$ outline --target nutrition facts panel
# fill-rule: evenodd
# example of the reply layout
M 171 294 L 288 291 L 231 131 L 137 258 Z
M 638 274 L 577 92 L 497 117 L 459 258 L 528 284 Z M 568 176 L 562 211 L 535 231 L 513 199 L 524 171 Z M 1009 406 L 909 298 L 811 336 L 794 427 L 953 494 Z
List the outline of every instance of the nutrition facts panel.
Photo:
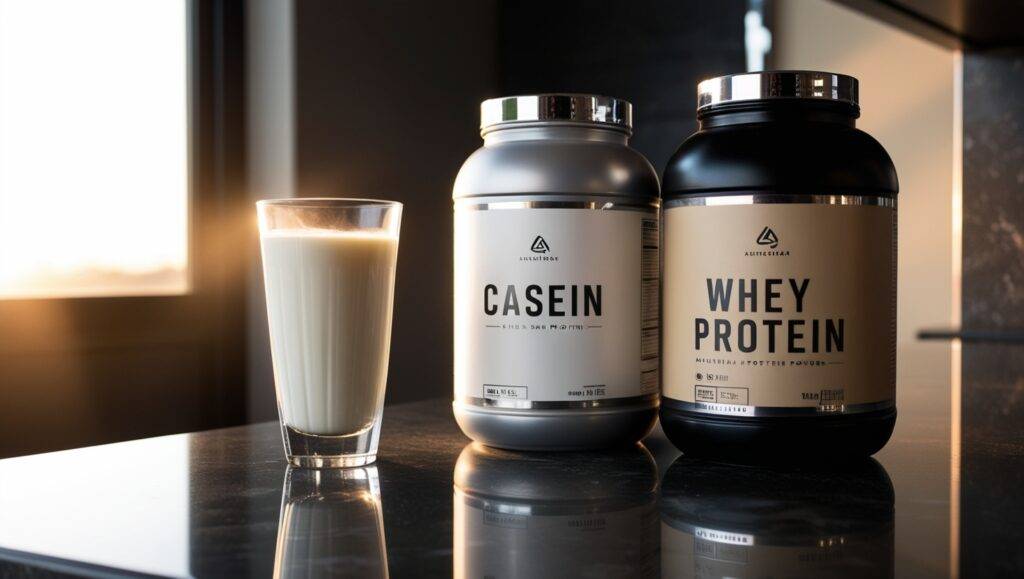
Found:
M 642 393 L 657 392 L 659 385 L 659 317 L 660 305 L 659 301 L 660 279 L 660 236 L 658 219 L 642 219 L 642 246 L 641 265 L 642 277 L 641 308 L 642 313 L 641 354 Z

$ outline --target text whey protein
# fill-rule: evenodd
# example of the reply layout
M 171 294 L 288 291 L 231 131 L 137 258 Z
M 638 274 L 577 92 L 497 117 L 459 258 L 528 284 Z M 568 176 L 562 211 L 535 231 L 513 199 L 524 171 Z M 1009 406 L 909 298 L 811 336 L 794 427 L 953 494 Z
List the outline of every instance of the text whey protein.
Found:
M 875 453 L 887 442 L 895 423 L 896 173 L 890 158 L 878 142 L 854 126 L 859 113 L 856 78 L 831 73 L 782 71 L 735 75 L 703 81 L 698 88 L 699 131 L 684 142 L 667 167 L 664 180 L 665 209 L 663 426 L 670 439 L 687 454 L 739 458 L 783 458 L 820 460 L 838 456 Z

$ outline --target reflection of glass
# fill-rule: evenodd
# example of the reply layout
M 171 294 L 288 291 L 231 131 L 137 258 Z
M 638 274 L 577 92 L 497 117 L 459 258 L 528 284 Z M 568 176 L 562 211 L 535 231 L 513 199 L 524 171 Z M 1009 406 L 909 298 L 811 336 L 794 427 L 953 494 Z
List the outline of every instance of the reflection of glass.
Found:
M 658 576 L 658 521 L 656 509 L 657 471 L 651 455 L 640 445 L 627 450 L 599 453 L 519 453 L 488 448 L 474 443 L 465 448 L 456 465 L 454 508 L 454 576 L 469 578 L 492 577 L 498 578 L 577 577 L 619 577 L 642 578 Z
M 311 470 L 288 467 L 284 485 L 275 561 L 275 577 L 290 578 L 309 578 L 327 576 L 371 578 L 388 576 L 388 569 L 380 494 L 376 467 L 344 469 Z
M 894 573 L 894 491 L 885 469 L 871 458 L 843 468 L 793 469 L 734 466 L 681 458 L 664 474 L 660 507 L 662 516 L 661 549 L 662 567 L 671 577 L 892 577 Z
M 373 462 L 376 456 L 388 366 L 395 274 L 402 205 L 396 202 L 346 199 L 287 199 L 257 202 L 275 383 L 286 453 L 293 465 L 312 467 L 362 466 Z

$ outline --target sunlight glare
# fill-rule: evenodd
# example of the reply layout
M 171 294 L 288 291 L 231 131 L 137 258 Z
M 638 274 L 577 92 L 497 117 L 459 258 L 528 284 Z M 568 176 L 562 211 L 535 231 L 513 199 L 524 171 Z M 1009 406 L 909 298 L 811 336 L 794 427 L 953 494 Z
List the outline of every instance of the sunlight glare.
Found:
M 188 292 L 187 38 L 185 0 L 0 0 L 0 298 L 176 294 Z

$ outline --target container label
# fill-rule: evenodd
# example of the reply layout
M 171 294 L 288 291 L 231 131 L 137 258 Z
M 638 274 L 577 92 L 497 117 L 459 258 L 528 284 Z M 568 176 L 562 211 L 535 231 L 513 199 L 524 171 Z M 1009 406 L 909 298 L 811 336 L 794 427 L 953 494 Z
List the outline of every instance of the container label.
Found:
M 485 406 L 532 407 L 537 402 L 583 402 L 654 395 L 658 392 L 659 335 L 658 331 L 659 233 L 656 210 L 615 209 L 523 208 L 483 209 L 457 206 L 455 217 L 455 390 L 457 400 Z
M 834 205 L 807 203 L 672 207 L 665 211 L 664 395 L 669 404 L 681 401 L 685 409 L 712 414 L 742 416 L 872 411 L 892 405 L 895 397 L 895 208 L 871 205 Z

